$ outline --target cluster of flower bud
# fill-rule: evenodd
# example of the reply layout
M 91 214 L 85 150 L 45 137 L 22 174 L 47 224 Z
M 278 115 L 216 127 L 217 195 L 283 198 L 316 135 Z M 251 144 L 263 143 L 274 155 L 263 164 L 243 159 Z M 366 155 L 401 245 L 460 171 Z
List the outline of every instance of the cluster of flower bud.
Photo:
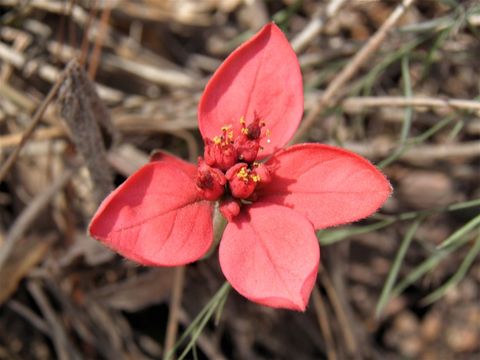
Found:
M 232 128 L 228 126 L 222 127 L 222 134 L 211 139 L 205 139 L 205 145 L 204 158 L 199 157 L 196 185 L 200 194 L 204 199 L 212 201 L 221 199 L 220 204 L 220 212 L 229 220 L 238 215 L 242 201 L 255 201 L 255 188 L 260 183 L 267 184 L 270 180 L 270 172 L 264 164 L 256 162 L 258 153 L 261 149 L 260 142 L 263 136 L 262 128 L 266 125 L 256 117 L 247 127 L 244 119 L 240 119 L 241 127 L 240 133 L 235 137 Z

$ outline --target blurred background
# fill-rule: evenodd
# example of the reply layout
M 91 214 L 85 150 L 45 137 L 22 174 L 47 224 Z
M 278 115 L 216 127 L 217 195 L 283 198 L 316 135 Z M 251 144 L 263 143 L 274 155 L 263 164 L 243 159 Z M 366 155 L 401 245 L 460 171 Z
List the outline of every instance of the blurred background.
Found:
M 157 359 L 161 358 L 222 359 L 476 359 L 480 358 L 480 75 L 480 2 L 465 0 L 196 0 L 0 0 L 0 359 Z M 86 227 L 103 196 L 143 164 L 154 149 L 163 149 L 194 162 L 203 151 L 196 115 L 198 101 L 208 79 L 223 60 L 235 48 L 272 19 L 282 28 L 298 55 L 304 78 L 306 124 L 300 140 L 332 144 L 356 151 L 378 165 L 391 181 L 395 191 L 384 207 L 369 219 L 347 226 L 319 231 L 323 263 L 306 313 L 270 309 L 251 303 L 225 287 L 215 251 L 206 259 L 183 268 L 145 268 L 116 255 L 86 235 Z

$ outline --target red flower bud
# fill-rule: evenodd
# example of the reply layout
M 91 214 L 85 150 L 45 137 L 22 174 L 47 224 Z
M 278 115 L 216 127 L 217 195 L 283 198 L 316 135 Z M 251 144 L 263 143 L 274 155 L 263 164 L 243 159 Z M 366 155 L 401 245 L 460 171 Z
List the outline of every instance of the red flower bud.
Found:
M 245 121 L 242 117 L 241 122 L 242 127 L 241 129 L 241 133 L 235 140 L 235 147 L 237 154 L 239 160 L 249 163 L 255 162 L 258 152 L 260 148 L 260 142 L 262 135 L 262 127 L 266 125 L 255 115 L 253 122 L 247 126 L 245 126 Z
M 196 186 L 202 197 L 206 200 L 214 201 L 220 198 L 223 194 L 225 189 L 226 179 L 223 173 L 219 170 L 211 167 L 206 164 L 204 160 L 200 157 L 198 161 L 198 167 L 197 174 L 195 180 Z
M 255 162 L 260 146 L 259 139 L 251 140 L 246 136 L 242 134 L 235 140 L 235 147 L 237 155 L 239 160 L 249 163 Z
M 213 141 L 207 138 L 205 140 L 205 147 L 204 154 L 205 162 L 210 166 L 218 168 L 221 170 L 225 171 L 235 164 L 237 159 L 236 151 L 232 143 L 226 141 L 222 141 L 220 137 L 218 137 Z
M 269 183 L 272 180 L 271 175 L 269 169 L 262 163 L 254 163 L 254 171 L 258 177 L 259 181 L 263 184 Z
M 229 185 L 231 193 L 234 197 L 242 199 L 246 199 L 251 196 L 255 189 L 256 185 L 259 180 L 259 177 L 248 169 L 248 165 L 244 163 L 238 163 L 229 169 L 226 174 L 226 177 L 229 182 Z
M 230 222 L 240 213 L 240 205 L 238 201 L 230 197 L 226 199 L 221 201 L 219 206 L 219 210 L 222 215 Z

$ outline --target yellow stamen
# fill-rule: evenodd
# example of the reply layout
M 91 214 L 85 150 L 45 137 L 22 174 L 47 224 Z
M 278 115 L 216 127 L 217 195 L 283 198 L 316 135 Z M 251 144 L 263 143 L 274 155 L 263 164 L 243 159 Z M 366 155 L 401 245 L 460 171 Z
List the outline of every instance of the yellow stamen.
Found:
M 216 136 L 213 138 L 213 142 L 217 145 L 221 144 L 222 142 L 222 140 L 220 136 Z
M 240 124 L 243 125 L 247 124 L 246 123 L 244 116 L 241 116 L 240 120 Z
M 237 177 L 241 179 L 246 182 L 248 181 L 248 174 L 249 176 L 247 169 L 244 167 L 243 166 L 237 174 Z
M 242 134 L 247 135 L 248 135 L 249 131 L 248 132 L 248 128 L 245 127 L 241 129 Z
M 256 174 L 252 174 L 254 175 L 250 175 L 250 178 L 256 183 L 260 182 L 261 180 L 260 176 Z

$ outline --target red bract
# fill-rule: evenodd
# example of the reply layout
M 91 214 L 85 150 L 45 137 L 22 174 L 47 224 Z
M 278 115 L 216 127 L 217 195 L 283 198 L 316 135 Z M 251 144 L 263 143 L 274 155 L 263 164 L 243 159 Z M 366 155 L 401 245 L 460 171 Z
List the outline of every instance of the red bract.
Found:
M 314 230 L 359 220 L 375 212 L 389 196 L 391 188 L 385 177 L 365 159 L 346 150 L 319 144 L 302 144 L 283 149 L 298 127 L 303 111 L 302 79 L 297 59 L 284 34 L 273 24 L 268 24 L 256 35 L 231 54 L 213 76 L 206 88 L 199 106 L 199 127 L 205 142 L 205 153 L 196 166 L 164 153 L 157 153 L 150 163 L 131 176 L 102 203 L 89 226 L 90 234 L 126 257 L 145 265 L 166 266 L 186 264 L 202 257 L 213 243 L 212 216 L 214 201 L 219 201 L 219 210 L 228 221 L 219 248 L 220 265 L 227 279 L 239 293 L 251 300 L 268 306 L 304 310 L 315 282 L 319 261 L 319 246 Z

